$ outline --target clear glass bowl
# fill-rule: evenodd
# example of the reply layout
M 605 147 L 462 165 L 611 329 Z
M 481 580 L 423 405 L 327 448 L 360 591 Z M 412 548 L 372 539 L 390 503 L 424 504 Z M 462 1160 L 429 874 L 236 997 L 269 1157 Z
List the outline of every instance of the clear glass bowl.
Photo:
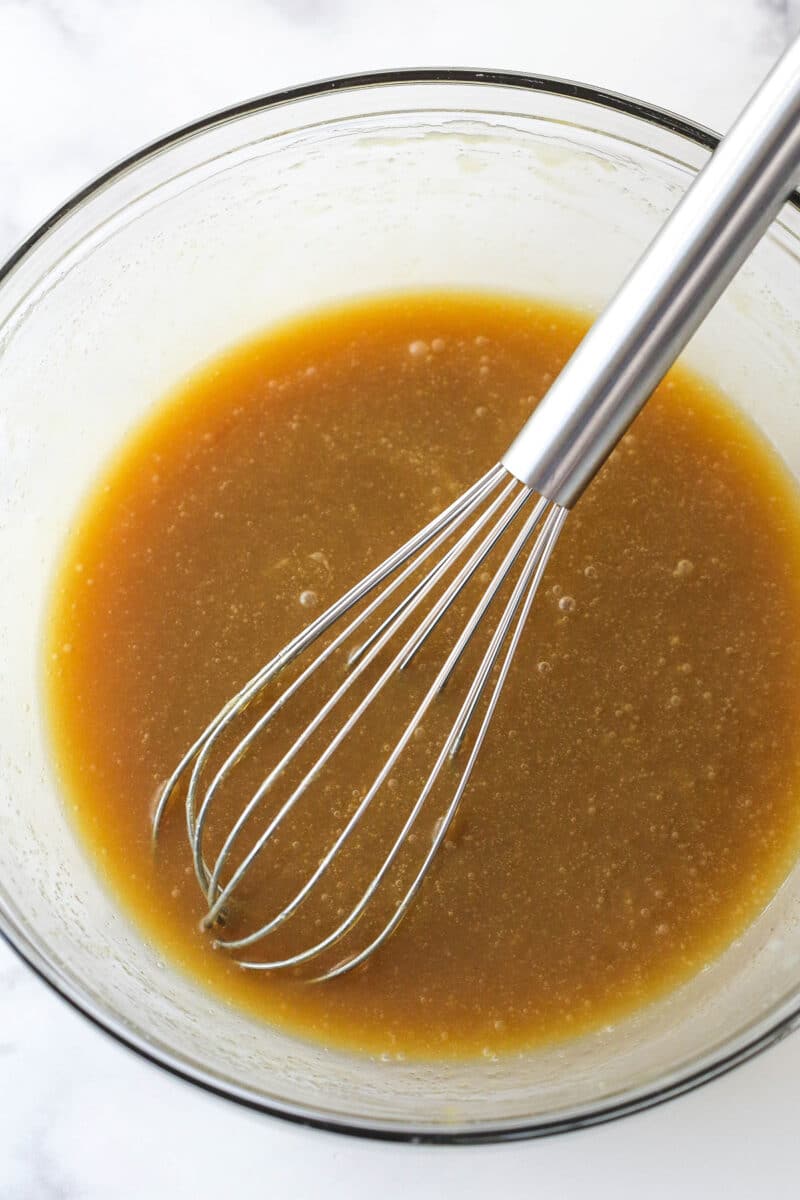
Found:
M 52 773 L 40 705 L 40 644 L 44 605 L 55 557 L 80 499 L 106 456 L 175 381 L 220 349 L 296 310 L 368 292 L 444 285 L 527 293 L 598 310 L 716 143 L 713 135 L 662 111 L 565 81 L 462 71 L 418 71 L 336 80 L 271 96 L 213 116 L 154 144 L 91 184 L 29 238 L 0 272 L 0 556 L 5 580 L 0 601 L 0 929 L 33 968 L 98 1025 L 158 1064 L 227 1097 L 303 1122 L 387 1138 L 468 1141 L 541 1134 L 611 1118 L 677 1094 L 743 1060 L 792 1029 L 800 1009 L 800 867 L 742 939 L 683 988 L 625 1021 L 573 1042 L 494 1062 L 386 1063 L 326 1049 L 268 1028 L 231 1009 L 164 962 L 107 893 L 75 837 Z M 685 354 L 746 409 L 800 475 L 800 285 L 798 208 L 790 204 Z

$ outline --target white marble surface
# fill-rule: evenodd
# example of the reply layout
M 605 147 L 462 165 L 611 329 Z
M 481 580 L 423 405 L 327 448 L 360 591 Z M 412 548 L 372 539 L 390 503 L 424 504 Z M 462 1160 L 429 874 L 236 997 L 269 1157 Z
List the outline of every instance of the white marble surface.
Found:
M 723 129 L 800 21 L 800 0 L 500 0 L 106 0 L 0 0 L 0 256 L 68 194 L 109 163 L 171 127 L 228 103 L 291 83 L 343 72 L 398 65 L 475 65 L 569 75 L 642 96 Z M 233 1107 L 173 1079 L 109 1041 L 54 996 L 0 944 L 0 1200 L 121 1200 L 219 1196 L 253 1198 L 452 1196 L 632 1197 L 797 1197 L 800 1177 L 797 1113 L 800 1096 L 800 1037 L 795 1037 L 724 1079 L 657 1110 L 610 1126 L 545 1142 L 467 1150 L 387 1146 L 305 1131 Z

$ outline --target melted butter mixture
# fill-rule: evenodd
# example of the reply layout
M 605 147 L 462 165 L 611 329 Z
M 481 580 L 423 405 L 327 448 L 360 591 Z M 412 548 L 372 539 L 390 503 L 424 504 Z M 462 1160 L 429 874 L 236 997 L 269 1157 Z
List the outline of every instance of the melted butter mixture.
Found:
M 216 994 L 301 1035 L 370 1052 L 431 1057 L 498 1053 L 572 1035 L 615 1020 L 684 980 L 725 947 L 762 910 L 797 856 L 800 830 L 800 511 L 793 481 L 762 437 L 708 385 L 678 368 L 670 374 L 568 520 L 548 570 L 492 727 L 458 816 L 406 921 L 365 967 L 332 982 L 312 986 L 292 973 L 244 971 L 198 927 L 204 908 L 191 863 L 181 795 L 175 797 L 153 851 L 149 822 L 157 788 L 220 705 L 295 633 L 497 460 L 585 330 L 584 318 L 543 305 L 482 295 L 428 294 L 385 298 L 312 315 L 248 343 L 200 371 L 130 438 L 79 516 L 57 577 L 46 641 L 46 686 L 56 762 L 77 826 L 109 887 L 156 945 Z M 292 896 L 355 808 L 486 583 L 482 576 L 323 773 L 249 872 L 215 933 L 234 937 L 266 921 Z M 467 686 L 485 641 L 471 651 L 338 862 L 290 922 L 241 955 L 253 961 L 294 952 L 324 937 L 353 905 L 402 825 Z M 345 672 L 338 661 L 237 769 L 210 812 L 205 851 L 212 862 L 232 821 L 277 757 Z M 457 778 L 457 763 L 445 776 L 370 911 L 324 966 L 365 945 L 395 904 L 426 848 Z M 240 860 L 313 759 L 301 755 L 236 844 Z M 357 700 L 377 675 L 371 667 L 352 691 Z

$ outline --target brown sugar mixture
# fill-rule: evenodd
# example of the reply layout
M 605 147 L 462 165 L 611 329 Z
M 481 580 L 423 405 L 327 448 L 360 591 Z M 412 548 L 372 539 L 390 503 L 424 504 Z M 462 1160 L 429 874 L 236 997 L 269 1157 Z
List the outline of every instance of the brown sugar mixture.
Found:
M 669 375 L 565 524 L 462 808 L 408 916 L 368 965 L 329 983 L 311 984 L 291 973 L 244 970 L 212 938 L 239 935 L 267 921 L 297 891 L 374 777 L 485 585 L 480 580 L 315 784 L 253 868 L 215 931 L 200 931 L 204 908 L 187 841 L 182 792 L 174 798 L 154 849 L 149 832 L 154 796 L 189 744 L 226 700 L 294 634 L 496 461 L 585 331 L 585 318 L 537 303 L 465 293 L 386 297 L 310 316 L 264 335 L 203 368 L 132 435 L 80 513 L 56 579 L 46 641 L 46 686 L 56 763 L 68 803 L 99 871 L 147 936 L 205 988 L 300 1035 L 369 1052 L 429 1057 L 500 1053 L 575 1034 L 618 1019 L 689 977 L 726 946 L 766 905 L 797 856 L 800 826 L 800 504 L 789 474 L 761 436 L 706 383 L 678 368 Z M 476 667 L 476 648 L 433 709 L 345 856 L 288 923 L 238 956 L 254 962 L 298 951 L 325 936 L 356 900 L 400 829 Z M 212 863 L 238 810 L 341 675 L 340 663 L 239 766 L 214 803 L 204 853 Z M 370 914 L 353 932 L 350 952 L 367 943 L 426 847 L 458 775 L 454 765 Z M 312 759 L 304 758 L 243 835 L 230 866 L 239 861 Z

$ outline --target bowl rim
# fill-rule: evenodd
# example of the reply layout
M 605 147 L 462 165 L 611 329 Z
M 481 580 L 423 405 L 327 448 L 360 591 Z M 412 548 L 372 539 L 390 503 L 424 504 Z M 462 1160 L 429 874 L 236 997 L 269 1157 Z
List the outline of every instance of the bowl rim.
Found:
M 402 1125 L 386 1119 L 340 1117 L 327 1110 L 261 1096 L 174 1054 L 169 1047 L 139 1035 L 93 999 L 31 940 L 0 893 L 0 937 L 45 984 L 96 1027 L 149 1062 L 187 1082 L 250 1109 L 302 1125 L 353 1136 L 395 1142 L 450 1145 L 484 1144 L 542 1137 L 598 1125 L 650 1108 L 716 1079 L 781 1040 L 800 1025 L 800 991 L 777 1005 L 724 1051 L 714 1047 L 703 1059 L 618 1099 L 610 1099 L 584 1111 L 548 1119 L 514 1119 L 478 1124 Z M 389 85 L 440 84 L 468 84 L 533 92 L 578 100 L 643 121 L 713 152 L 721 138 L 714 131 L 671 111 L 627 95 L 558 76 L 486 69 L 425 67 L 393 69 L 336 76 L 273 91 L 218 110 L 170 131 L 121 159 L 76 191 L 26 236 L 0 265 L 0 287 L 50 232 L 106 186 L 135 167 L 186 140 L 235 119 L 326 93 L 357 91 Z M 800 212 L 800 191 L 794 191 L 786 203 Z

